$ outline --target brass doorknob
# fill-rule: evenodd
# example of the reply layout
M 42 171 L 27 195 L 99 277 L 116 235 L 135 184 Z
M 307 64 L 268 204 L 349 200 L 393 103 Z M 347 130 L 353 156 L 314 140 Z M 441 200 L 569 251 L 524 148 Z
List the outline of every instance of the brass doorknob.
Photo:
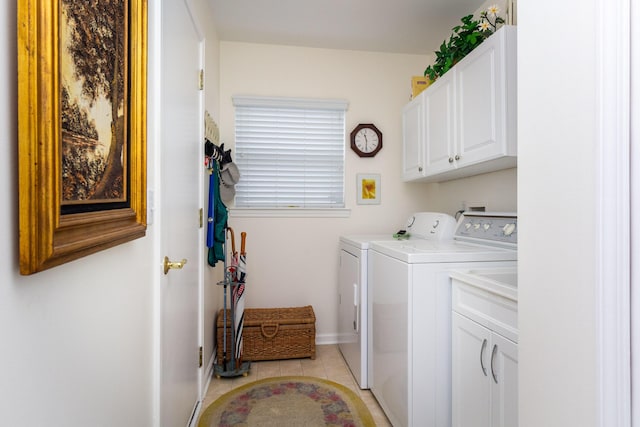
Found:
M 166 256 L 165 255 L 163 264 L 164 266 L 164 274 L 166 275 L 170 269 L 182 269 L 187 262 L 187 259 L 183 259 L 180 261 L 175 262 L 168 260 L 170 259 Z

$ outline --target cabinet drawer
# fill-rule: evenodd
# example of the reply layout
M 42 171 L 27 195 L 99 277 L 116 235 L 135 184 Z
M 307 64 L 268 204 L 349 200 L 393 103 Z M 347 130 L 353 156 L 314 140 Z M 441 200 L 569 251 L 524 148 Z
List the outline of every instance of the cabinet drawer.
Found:
M 492 293 L 484 289 L 478 288 L 454 278 L 452 280 L 452 307 L 454 311 L 469 318 L 517 343 L 518 339 L 517 306 L 517 301 L 503 296 Z

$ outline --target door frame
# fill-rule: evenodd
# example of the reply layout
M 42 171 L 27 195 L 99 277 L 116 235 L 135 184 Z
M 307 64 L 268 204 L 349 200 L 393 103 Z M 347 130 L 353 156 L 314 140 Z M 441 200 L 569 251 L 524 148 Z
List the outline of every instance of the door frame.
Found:
M 597 90 L 596 101 L 600 107 L 596 139 L 600 153 L 600 160 L 597 166 L 597 222 L 598 226 L 596 242 L 599 262 L 596 269 L 596 331 L 598 404 L 596 425 L 603 426 L 630 426 L 632 417 L 631 396 L 631 373 L 632 369 L 631 350 L 633 343 L 631 338 L 632 324 L 632 270 L 631 266 L 632 246 L 631 236 L 632 226 L 632 164 L 630 160 L 631 136 L 631 99 L 629 94 L 631 87 L 631 0 L 599 0 L 596 5 L 599 10 L 595 43 L 597 81 L 601 82 Z
M 205 167 L 199 167 L 198 180 L 199 205 L 202 213 L 202 219 L 198 241 L 198 340 L 198 344 L 202 350 L 204 346 L 204 334 L 206 329 L 204 325 L 204 280 L 206 260 L 205 253 L 205 232 L 204 221 L 205 197 L 204 193 Z M 199 68 L 203 74 L 202 75 L 201 86 L 199 92 L 199 113 L 200 119 L 198 133 L 200 140 L 203 144 L 202 152 L 204 160 L 204 134 L 205 100 L 205 86 L 204 75 L 206 47 L 206 41 L 205 32 L 201 21 L 195 12 L 196 8 L 193 4 L 195 0 L 183 0 L 186 6 L 190 16 L 199 41 Z M 205 394 L 208 383 L 204 377 L 207 371 L 207 365 L 203 355 L 202 363 L 199 367 L 198 372 L 198 395 L 201 402 Z M 197 417 L 202 405 L 198 405 L 195 414 L 193 422 L 197 421 Z
M 630 77 L 629 88 L 630 156 L 630 176 L 631 186 L 630 191 L 631 231 L 630 235 L 631 245 L 630 263 L 631 267 L 630 281 L 631 341 L 631 371 L 630 375 L 631 381 L 630 387 L 631 399 L 630 405 L 631 421 L 630 425 L 634 427 L 640 427 L 640 221 L 637 216 L 640 210 L 640 82 L 638 78 Z M 631 1 L 630 8 L 627 12 L 629 17 L 630 51 L 630 76 L 637 76 L 640 69 L 640 27 L 637 23 L 640 18 L 640 6 L 637 1 Z

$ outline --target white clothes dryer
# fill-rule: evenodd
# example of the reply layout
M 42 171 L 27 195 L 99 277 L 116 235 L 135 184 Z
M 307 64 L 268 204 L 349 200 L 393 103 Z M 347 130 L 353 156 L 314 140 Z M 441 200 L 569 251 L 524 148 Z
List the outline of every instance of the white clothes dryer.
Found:
M 358 235 L 340 236 L 339 267 L 338 347 L 358 384 L 361 389 L 369 389 L 368 359 L 369 358 L 368 341 L 369 329 L 367 272 L 368 268 L 368 252 L 372 241 L 398 241 L 393 238 L 393 233 L 386 234 Z M 428 238 L 435 240 L 452 240 L 456 222 L 454 218 L 446 214 L 438 213 L 419 212 L 412 215 L 407 221 L 406 231 L 410 236 L 406 241 Z
M 457 224 L 453 240 L 437 241 L 423 240 L 372 242 L 369 249 L 368 262 L 369 310 L 370 323 L 369 386 L 394 427 L 418 426 L 451 427 L 451 281 L 449 273 L 454 270 L 474 268 L 513 267 L 517 261 L 517 219 L 516 214 L 471 212 L 462 214 Z

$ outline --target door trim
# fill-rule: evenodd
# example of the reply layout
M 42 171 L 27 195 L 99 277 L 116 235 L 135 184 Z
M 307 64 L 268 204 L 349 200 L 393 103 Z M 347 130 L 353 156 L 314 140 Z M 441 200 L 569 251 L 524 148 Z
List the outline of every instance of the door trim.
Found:
M 204 348 L 204 336 L 206 329 L 204 323 L 204 296 L 205 252 L 204 228 L 202 226 L 199 234 L 198 245 L 199 249 L 198 254 L 198 345 Z M 199 68 L 203 71 L 205 67 L 206 49 L 206 41 L 204 28 L 194 5 L 194 0 L 184 0 L 188 12 L 199 41 Z M 207 391 L 208 383 L 206 376 L 209 371 L 207 365 L 203 360 L 203 364 L 198 368 L 198 393 L 199 401 L 194 410 L 193 422 L 197 421 L 201 407 L 200 403 Z M 206 79 L 199 93 L 199 111 L 198 113 L 200 117 L 198 133 L 200 141 L 204 142 L 204 120 Z M 198 177 L 198 184 L 199 204 L 200 209 L 204 209 L 205 204 L 204 191 L 204 182 L 205 178 L 204 167 L 200 167 Z M 194 80 L 198 77 L 193 76 Z
M 630 244 L 630 170 L 629 166 L 630 118 L 629 94 L 630 84 L 630 0 L 600 0 L 598 4 L 600 22 L 595 23 L 600 32 L 596 34 L 596 81 L 601 82 L 596 92 L 599 109 L 597 142 L 600 153 L 597 169 L 598 227 L 596 239 L 599 263 L 597 267 L 596 296 L 596 344 L 597 352 L 598 415 L 597 426 L 629 426 L 631 421 L 630 349 L 631 345 L 630 280 Z
M 148 65 L 148 104 L 147 108 L 148 120 L 148 153 L 148 195 L 155 193 L 155 186 L 161 181 L 160 152 L 157 148 L 161 143 L 161 96 L 162 70 L 161 39 L 162 6 L 160 1 L 150 1 L 148 5 Z M 152 325 L 153 354 L 151 355 L 152 363 L 152 427 L 160 427 L 161 377 L 160 373 L 161 365 L 161 270 L 159 263 L 152 263 L 151 277 L 153 306 L 152 313 L 153 318 Z M 147 217 L 152 219 L 148 226 L 148 236 L 153 239 L 153 249 L 152 260 L 161 260 L 161 230 L 153 215 L 149 216 L 149 211 Z M 152 212 L 155 208 L 156 201 L 148 198 L 147 209 Z

